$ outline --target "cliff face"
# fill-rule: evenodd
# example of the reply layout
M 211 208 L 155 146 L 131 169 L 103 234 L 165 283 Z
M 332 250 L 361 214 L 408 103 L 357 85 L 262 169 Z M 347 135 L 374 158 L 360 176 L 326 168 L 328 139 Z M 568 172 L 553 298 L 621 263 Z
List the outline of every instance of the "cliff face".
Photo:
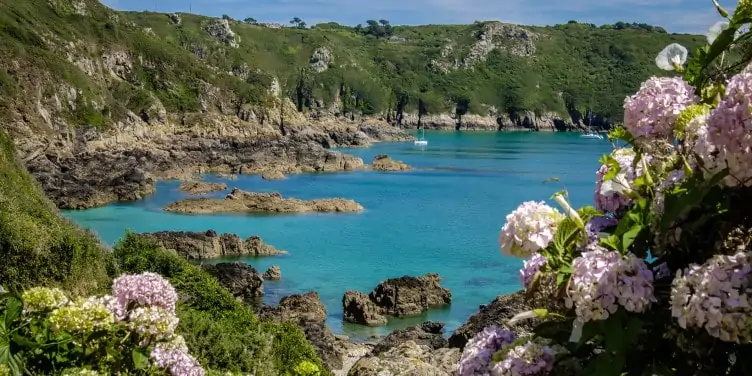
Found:
M 569 88 L 576 77 L 557 79 L 571 74 L 563 69 L 577 60 L 554 48 L 563 42 L 571 42 L 582 34 L 639 45 L 650 53 L 663 47 L 666 34 L 628 31 L 533 28 L 492 23 L 439 27 L 396 27 L 397 39 L 374 38 L 362 30 L 322 25 L 313 29 L 273 28 L 186 14 L 130 13 L 114 11 L 93 0 L 29 0 L 9 2 L 0 9 L 0 52 L 6 58 L 0 61 L 0 124 L 12 136 L 22 160 L 57 206 L 64 208 L 87 208 L 118 200 L 135 200 L 153 192 L 156 179 L 183 178 L 198 172 L 255 173 L 272 169 L 285 173 L 327 171 L 362 165 L 362 161 L 327 149 L 334 147 L 366 146 L 373 142 L 413 139 L 397 126 L 471 130 L 531 129 L 536 130 L 568 129 L 582 122 L 569 114 L 582 94 Z M 608 56 L 597 67 L 583 66 L 584 70 L 632 64 Z M 650 70 L 633 77 L 634 68 L 613 68 L 638 84 Z M 438 71 L 426 63 L 425 55 L 451 67 Z M 529 75 L 547 65 L 546 75 Z M 691 46 L 695 37 L 677 36 Z M 628 50 L 625 59 L 636 61 Z

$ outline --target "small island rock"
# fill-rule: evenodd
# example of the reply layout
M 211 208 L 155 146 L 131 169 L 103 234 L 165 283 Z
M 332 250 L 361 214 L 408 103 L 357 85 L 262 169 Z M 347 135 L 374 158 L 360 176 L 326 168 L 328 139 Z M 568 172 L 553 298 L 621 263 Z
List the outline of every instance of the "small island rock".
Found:
M 276 281 L 281 279 L 281 269 L 278 265 L 273 265 L 265 272 L 264 272 L 263 276 L 262 276 L 264 280 L 274 280 Z
M 263 280 L 256 270 L 243 262 L 234 262 L 230 263 L 221 263 L 214 265 L 206 264 L 201 267 L 214 277 L 237 298 L 247 303 L 252 303 L 264 295 L 263 284 Z
M 372 162 L 372 169 L 380 171 L 407 171 L 412 170 L 412 167 L 408 165 L 401 161 L 394 160 L 390 157 L 386 155 L 377 155 Z
M 293 198 L 283 198 L 281 194 L 277 192 L 267 193 L 247 192 L 236 188 L 223 199 L 211 198 L 190 198 L 178 201 L 168 205 L 164 209 L 165 211 L 188 214 L 237 213 L 293 213 L 316 212 L 360 212 L 365 209 L 355 201 L 341 198 L 317 199 L 307 201 Z
M 259 236 L 252 236 L 244 240 L 234 234 L 223 234 L 219 235 L 212 229 L 205 232 L 166 231 L 140 234 L 138 236 L 153 240 L 168 250 L 172 250 L 184 258 L 190 260 L 198 260 L 224 257 L 247 256 L 265 256 L 278 255 L 287 253 L 263 242 Z
M 267 180 L 278 180 L 285 179 L 285 176 L 281 171 L 277 170 L 270 170 L 263 172 L 261 175 L 262 179 Z
M 216 191 L 222 191 L 227 189 L 227 185 L 224 183 L 213 183 L 197 181 L 186 181 L 181 184 L 179 188 L 182 191 L 191 194 L 203 194 Z
M 343 304 L 344 320 L 349 322 L 368 325 L 371 326 L 379 326 L 387 324 L 387 318 L 380 313 L 381 309 L 373 303 L 367 295 L 361 292 L 355 291 L 347 291 L 343 297 Z

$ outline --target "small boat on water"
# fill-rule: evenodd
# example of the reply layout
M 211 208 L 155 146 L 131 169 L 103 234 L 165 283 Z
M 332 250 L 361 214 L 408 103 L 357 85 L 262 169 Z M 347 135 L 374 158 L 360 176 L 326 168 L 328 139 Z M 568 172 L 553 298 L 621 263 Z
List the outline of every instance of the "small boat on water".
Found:
M 429 141 L 425 140 L 425 132 L 423 127 L 422 129 L 421 138 L 417 140 L 414 141 L 414 145 L 419 146 L 427 146 Z
M 598 139 L 604 139 L 604 137 L 599 133 L 593 131 L 590 125 L 592 124 L 592 110 L 588 111 L 590 112 L 589 121 L 587 126 L 588 130 L 580 136 L 581 138 Z

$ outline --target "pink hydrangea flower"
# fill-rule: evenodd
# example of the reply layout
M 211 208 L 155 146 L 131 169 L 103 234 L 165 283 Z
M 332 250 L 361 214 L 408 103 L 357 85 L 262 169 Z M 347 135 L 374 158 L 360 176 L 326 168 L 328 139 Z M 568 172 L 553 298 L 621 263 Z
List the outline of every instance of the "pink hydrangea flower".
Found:
M 558 224 L 565 217 L 560 212 L 542 202 L 527 201 L 523 203 L 515 210 L 506 217 L 506 221 L 500 232 L 499 241 L 503 254 L 518 257 L 527 257 L 544 248 L 552 241 Z
M 644 261 L 631 254 L 624 258 L 617 252 L 609 251 L 601 247 L 594 247 L 593 251 L 583 252 L 581 256 L 576 258 L 572 264 L 572 279 L 570 283 L 569 294 L 565 301 L 568 308 L 574 307 L 578 320 L 583 323 L 596 320 L 605 320 L 621 306 L 631 312 L 644 312 L 651 303 L 655 301 L 653 286 L 653 274 Z
M 699 145 L 709 150 L 700 155 L 705 159 L 706 166 L 710 168 L 712 174 L 729 167 L 729 175 L 722 181 L 728 187 L 743 186 L 748 187 L 752 186 L 752 70 L 749 66 L 744 71 L 732 77 L 727 86 L 724 98 L 711 113 L 707 121 L 707 134 L 706 139 L 707 145 Z M 717 154 L 711 156 L 713 152 Z
M 159 343 L 154 348 L 150 354 L 150 358 L 155 366 L 167 370 L 173 376 L 205 376 L 205 371 L 194 357 L 187 353 L 184 348 L 167 343 Z
M 133 303 L 143 307 L 157 307 L 162 308 L 170 312 L 174 312 L 178 297 L 176 291 L 166 279 L 157 274 L 148 272 L 143 274 L 133 275 L 123 275 L 114 280 L 112 290 L 112 294 L 115 298 L 122 309 L 130 308 L 129 305 Z
M 505 358 L 494 366 L 491 371 L 491 375 L 496 376 L 540 376 L 547 375 L 553 368 L 556 358 L 556 351 L 551 347 L 531 341 L 523 345 L 517 346 L 509 350 Z
M 682 272 L 678 271 L 672 285 L 671 296 L 672 316 L 676 318 L 681 328 L 693 327 L 705 329 L 710 335 L 723 341 L 744 344 L 752 343 L 752 252 L 740 252 L 730 256 L 717 254 L 702 265 L 692 264 Z
M 673 135 L 674 124 L 681 112 L 688 106 L 698 102 L 698 98 L 695 94 L 692 86 L 679 77 L 652 77 L 643 82 L 638 92 L 625 100 L 624 126 L 635 138 L 639 142 L 655 139 L 670 139 Z
M 633 167 L 633 162 L 636 155 L 633 149 L 629 148 L 623 148 L 612 151 L 611 156 L 619 163 L 620 169 L 616 177 L 608 182 L 604 182 L 604 178 L 608 174 L 610 167 L 606 165 L 602 165 L 597 172 L 596 184 L 594 195 L 595 207 L 604 212 L 609 212 L 619 216 L 632 204 L 632 200 L 627 194 L 631 189 L 630 185 L 642 174 L 643 168 L 642 163 L 638 163 L 635 170 Z M 647 162 L 648 157 L 643 156 Z
M 539 253 L 535 253 L 529 260 L 524 261 L 523 267 L 520 271 L 520 281 L 523 288 L 527 290 L 535 275 L 547 262 L 547 258 Z
M 504 346 L 511 344 L 516 338 L 515 333 L 501 328 L 495 325 L 491 325 L 470 339 L 466 345 L 461 356 L 458 369 L 456 373 L 457 376 L 465 376 L 488 375 L 489 368 L 494 354 Z

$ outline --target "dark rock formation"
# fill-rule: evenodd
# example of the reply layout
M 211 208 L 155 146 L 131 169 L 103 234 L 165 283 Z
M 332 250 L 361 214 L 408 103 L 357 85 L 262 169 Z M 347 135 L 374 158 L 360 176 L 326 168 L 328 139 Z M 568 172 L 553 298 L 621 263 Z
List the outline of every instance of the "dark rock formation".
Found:
M 371 165 L 374 170 L 383 171 L 408 171 L 413 169 L 410 166 L 401 161 L 394 160 L 390 157 L 386 155 L 377 155 L 373 160 Z
M 379 355 L 408 341 L 412 341 L 419 345 L 425 345 L 434 350 L 447 346 L 447 340 L 443 337 L 444 329 L 444 324 L 440 322 L 432 322 L 428 321 L 420 325 L 412 326 L 402 330 L 394 331 L 384 338 L 373 348 L 372 353 L 375 355 Z
M 259 274 L 255 269 L 244 263 L 240 262 L 234 262 L 232 263 L 221 263 L 214 265 L 202 265 L 203 269 L 212 275 L 237 298 L 248 303 L 255 303 L 256 300 L 264 295 L 263 284 L 263 280 Z
M 391 315 L 399 317 L 416 316 L 428 309 L 434 307 L 444 306 L 451 303 L 451 292 L 447 289 L 440 286 L 441 277 L 437 274 L 432 273 L 417 277 L 404 276 L 400 278 L 390 279 L 382 282 L 367 296 L 362 293 L 354 291 L 347 291 L 343 297 L 343 304 L 344 320 L 351 322 L 369 325 L 385 325 L 387 320 L 383 315 Z
M 168 205 L 163 209 L 166 211 L 180 213 L 200 214 L 221 213 L 292 213 L 315 212 L 363 212 L 363 207 L 355 201 L 340 198 L 305 200 L 290 198 L 283 198 L 279 192 L 267 193 L 247 192 L 236 188 L 223 199 L 211 198 L 190 198 L 178 201 Z
M 274 265 L 268 269 L 262 276 L 264 280 L 280 280 L 281 278 L 281 270 L 279 266 L 275 265 Z
M 283 254 L 287 253 L 264 243 L 260 237 L 252 236 L 245 240 L 233 234 L 224 234 L 218 235 L 214 230 L 209 230 L 205 233 L 197 232 L 167 231 L 139 234 L 139 236 L 155 240 L 165 248 L 173 250 L 181 256 L 189 260 L 241 256 L 266 256 Z

